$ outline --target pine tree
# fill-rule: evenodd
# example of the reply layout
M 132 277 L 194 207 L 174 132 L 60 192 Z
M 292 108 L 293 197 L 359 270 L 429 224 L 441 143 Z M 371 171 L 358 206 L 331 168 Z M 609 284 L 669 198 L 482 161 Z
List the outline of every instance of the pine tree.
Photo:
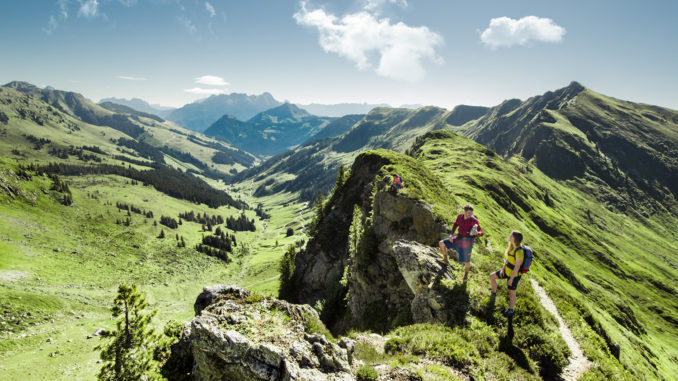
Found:
M 339 169 L 335 185 L 334 192 L 336 192 L 342 187 L 346 180 L 346 175 L 344 165 L 341 165 Z
M 103 361 L 103 366 L 98 376 L 98 380 L 110 380 L 121 381 L 147 379 L 157 379 L 158 375 L 156 372 L 159 364 L 153 359 L 153 351 L 159 340 L 151 325 L 151 321 L 156 314 L 156 309 L 148 313 L 143 312 L 148 306 L 144 296 L 138 290 L 136 285 L 121 284 L 111 310 L 113 318 L 117 318 L 115 331 L 105 331 L 101 335 L 101 339 L 109 339 L 96 348 L 101 351 L 100 357 Z
M 279 298 L 283 299 L 287 299 L 291 297 L 293 292 L 293 281 L 292 279 L 294 274 L 295 268 L 296 251 L 294 245 L 289 245 L 286 252 L 280 260 L 279 265 L 280 274 Z
M 164 230 L 162 228 L 161 231 L 158 237 L 157 238 L 161 239 L 165 238 Z

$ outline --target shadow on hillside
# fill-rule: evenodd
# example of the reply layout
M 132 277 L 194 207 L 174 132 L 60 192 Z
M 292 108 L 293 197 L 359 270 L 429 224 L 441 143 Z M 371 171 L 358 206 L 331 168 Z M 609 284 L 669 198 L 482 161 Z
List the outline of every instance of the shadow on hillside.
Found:
M 452 327 L 465 324 L 466 316 L 468 314 L 470 307 L 470 296 L 467 288 L 468 282 L 462 282 L 460 283 L 456 283 L 453 287 L 446 290 L 447 301 L 451 315 L 448 325 Z
M 530 365 L 529 360 L 527 356 L 524 351 L 514 345 L 513 344 L 513 339 L 515 334 L 513 324 L 513 316 L 508 317 L 508 325 L 506 335 L 500 338 L 499 350 L 505 353 L 515 361 L 517 365 L 526 370 L 532 373 L 533 371 Z

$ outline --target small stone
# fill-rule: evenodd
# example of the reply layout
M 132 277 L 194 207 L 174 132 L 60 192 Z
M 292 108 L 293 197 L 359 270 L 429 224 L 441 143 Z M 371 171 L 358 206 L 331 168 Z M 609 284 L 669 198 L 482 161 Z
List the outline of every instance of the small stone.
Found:
M 52 343 L 53 341 L 53 339 L 51 338 L 49 338 L 45 341 L 48 343 Z

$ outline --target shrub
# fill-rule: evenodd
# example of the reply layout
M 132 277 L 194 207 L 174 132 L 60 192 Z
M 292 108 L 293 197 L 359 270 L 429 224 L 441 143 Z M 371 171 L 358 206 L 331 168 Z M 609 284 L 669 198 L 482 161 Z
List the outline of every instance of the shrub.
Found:
M 358 369 L 357 374 L 357 379 L 360 381 L 373 381 L 378 379 L 379 375 L 375 369 L 375 368 L 369 365 L 363 365 Z

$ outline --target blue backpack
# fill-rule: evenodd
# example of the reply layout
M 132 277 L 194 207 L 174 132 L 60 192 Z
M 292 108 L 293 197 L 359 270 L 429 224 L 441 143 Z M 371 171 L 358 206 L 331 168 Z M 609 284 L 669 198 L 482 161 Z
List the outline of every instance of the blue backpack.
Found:
M 524 251 L 524 260 L 519 271 L 520 274 L 524 274 L 528 272 L 531 265 L 534 257 L 534 253 L 532 249 L 528 246 L 524 245 L 521 247 Z

